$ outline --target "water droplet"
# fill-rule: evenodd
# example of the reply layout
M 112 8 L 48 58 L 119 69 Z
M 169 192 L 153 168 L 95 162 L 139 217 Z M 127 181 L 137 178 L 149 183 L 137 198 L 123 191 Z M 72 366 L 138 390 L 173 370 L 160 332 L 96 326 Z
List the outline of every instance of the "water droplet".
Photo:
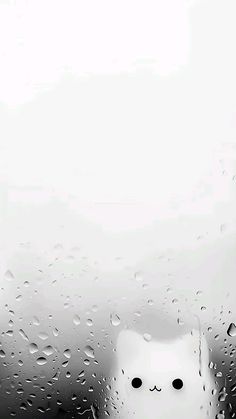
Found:
M 150 342 L 152 338 L 150 334 L 146 333 L 144 333 L 143 337 L 145 341 Z
M 219 393 L 218 401 L 219 400 L 221 402 L 225 401 L 227 396 L 226 388 L 224 387 L 222 387 Z
M 40 365 L 41 366 L 46 364 L 47 363 L 47 359 L 44 357 L 39 357 L 36 361 L 38 365 Z
M 225 419 L 225 416 L 224 411 L 219 412 L 216 416 L 216 419 Z
M 236 390 L 236 383 L 234 383 L 230 388 L 231 392 L 235 392 Z
M 85 354 L 89 357 L 91 358 L 95 358 L 94 351 L 94 350 L 91 346 L 87 345 L 84 350 Z
M 65 361 L 63 362 L 62 363 L 62 367 L 64 367 L 64 368 L 68 366 L 69 361 Z
M 45 413 L 45 409 L 43 407 L 39 407 L 37 408 L 39 412 L 44 413 Z
M 33 324 L 37 326 L 41 324 L 40 323 L 39 319 L 35 316 L 33 318 Z
M 93 404 L 90 406 L 91 408 L 93 419 L 98 419 L 99 415 L 98 417 L 98 408 Z
M 19 333 L 22 337 L 24 340 L 29 341 L 29 339 L 25 332 L 24 332 L 22 328 L 21 330 L 20 328 Z
M 49 345 L 45 347 L 42 352 L 46 355 L 48 356 L 52 355 L 54 351 L 52 347 L 52 346 Z
M 228 328 L 227 333 L 230 337 L 232 337 L 236 336 L 236 327 L 234 323 L 231 323 Z
M 15 279 L 15 278 L 13 274 L 10 270 L 8 270 L 4 273 L 6 274 L 4 275 L 6 280 L 9 281 L 11 281 Z
M 59 334 L 59 330 L 56 328 L 54 328 L 53 330 L 53 334 L 56 338 Z
M 30 343 L 29 348 L 29 352 L 32 354 L 36 353 L 37 351 L 38 353 L 38 348 L 37 344 L 33 343 Z
M 80 317 L 77 315 L 75 315 L 73 319 L 73 322 L 77 327 L 80 323 Z
M 70 349 L 66 349 L 66 351 L 65 349 L 63 353 L 65 357 L 69 359 L 70 357 L 71 359 L 71 353 Z
M 60 371 L 59 369 L 58 369 L 54 376 L 51 378 L 56 381 L 59 379 Z
M 110 323 L 114 326 L 119 326 L 120 324 L 120 317 L 115 313 L 111 313 L 110 316 Z
M 47 337 L 49 337 L 47 333 L 43 332 L 40 332 L 38 336 L 39 336 L 40 339 L 45 340 L 49 338 Z

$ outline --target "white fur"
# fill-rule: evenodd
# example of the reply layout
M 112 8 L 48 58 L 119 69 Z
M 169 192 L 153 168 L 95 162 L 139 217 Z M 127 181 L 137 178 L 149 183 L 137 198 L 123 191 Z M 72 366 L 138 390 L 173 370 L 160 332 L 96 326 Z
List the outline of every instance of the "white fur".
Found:
M 205 338 L 201 335 L 201 354 L 199 358 L 199 334 L 196 330 L 173 341 L 147 341 L 140 335 L 133 331 L 125 330 L 119 334 L 117 344 L 117 361 L 115 373 L 116 381 L 113 401 L 116 406 L 114 417 L 121 419 L 129 418 L 142 419 L 146 418 L 167 419 L 179 418 L 184 419 L 205 419 L 213 414 L 209 405 L 210 399 L 210 392 L 213 384 L 208 367 L 208 348 Z M 171 382 L 177 378 L 181 378 L 184 384 L 181 390 L 174 389 Z M 141 387 L 137 389 L 133 388 L 131 382 L 134 377 L 140 377 L 143 383 Z M 150 391 L 156 385 L 161 391 Z M 198 372 L 201 368 L 201 376 Z M 205 392 L 203 386 L 207 387 Z

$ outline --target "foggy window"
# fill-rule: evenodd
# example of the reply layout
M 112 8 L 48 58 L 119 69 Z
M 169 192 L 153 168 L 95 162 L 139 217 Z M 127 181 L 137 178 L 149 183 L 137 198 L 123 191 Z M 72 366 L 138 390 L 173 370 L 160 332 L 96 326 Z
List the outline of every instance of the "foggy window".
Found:
M 154 0 L 48 1 L 0 1 L 0 419 L 21 418 L 159 419 L 223 419 L 236 417 L 236 378 L 235 370 L 236 332 L 235 283 L 236 182 L 235 65 L 235 2 L 228 0 Z

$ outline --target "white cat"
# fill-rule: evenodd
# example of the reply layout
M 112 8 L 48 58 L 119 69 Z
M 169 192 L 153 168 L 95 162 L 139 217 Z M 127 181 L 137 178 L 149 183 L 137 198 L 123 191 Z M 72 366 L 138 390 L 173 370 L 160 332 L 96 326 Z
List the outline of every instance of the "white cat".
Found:
M 124 330 L 119 333 L 117 344 L 117 362 L 114 374 L 116 378 L 114 398 L 115 412 L 114 417 L 122 419 L 130 418 L 141 419 L 186 419 L 204 419 L 208 417 L 214 417 L 213 409 L 210 405 L 211 392 L 213 384 L 208 366 L 209 359 L 208 348 L 205 338 L 195 330 L 175 340 L 170 341 L 146 341 L 142 335 L 130 330 Z

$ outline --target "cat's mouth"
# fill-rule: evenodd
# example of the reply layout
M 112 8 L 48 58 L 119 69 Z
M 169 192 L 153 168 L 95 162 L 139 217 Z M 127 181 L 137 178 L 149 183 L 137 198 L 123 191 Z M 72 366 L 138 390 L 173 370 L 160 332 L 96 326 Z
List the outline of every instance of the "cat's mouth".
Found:
M 150 391 L 154 391 L 155 390 L 159 392 L 161 391 L 161 387 L 160 389 L 156 387 L 156 384 L 153 389 L 149 389 Z

